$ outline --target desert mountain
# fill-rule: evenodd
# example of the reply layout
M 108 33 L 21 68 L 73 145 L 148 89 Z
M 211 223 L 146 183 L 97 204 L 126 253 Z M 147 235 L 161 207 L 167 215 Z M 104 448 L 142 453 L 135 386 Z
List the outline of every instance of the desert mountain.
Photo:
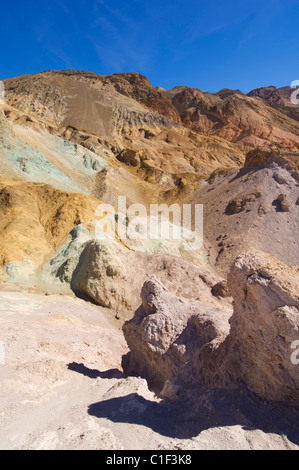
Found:
M 128 204 L 141 203 L 147 206 L 151 203 L 201 203 L 204 207 L 204 245 L 200 253 L 187 252 L 178 244 L 163 243 L 159 245 L 130 242 L 128 249 L 152 253 L 166 253 L 182 257 L 187 261 L 207 267 L 225 278 L 235 257 L 252 247 L 270 252 L 287 264 L 298 263 L 297 222 L 298 200 L 298 155 L 296 148 L 298 137 L 298 122 L 287 115 L 288 91 L 261 89 L 247 96 L 238 91 L 225 90 L 212 94 L 180 86 L 168 91 L 152 87 L 149 81 L 140 74 L 118 74 L 102 76 L 87 72 L 67 71 L 49 71 L 5 80 L 6 104 L 0 106 L 1 208 L 3 213 L 1 265 L 18 262 L 40 269 L 56 256 L 58 278 L 70 280 L 86 241 L 94 238 L 96 202 L 109 204 L 110 212 L 117 211 L 117 197 L 125 195 Z M 68 251 L 57 258 L 57 250 L 65 244 L 74 245 L 73 232 L 78 225 L 88 232 L 80 245 L 82 230 L 75 246 L 82 246 L 74 258 Z M 29 228 L 27 239 L 36 239 L 35 249 L 29 248 L 16 228 L 20 217 L 24 217 Z M 48 226 L 54 225 L 62 232 L 58 243 L 49 238 Z M 41 205 L 43 200 L 55 219 L 43 221 Z M 65 201 L 76 200 L 76 215 L 65 210 Z M 248 152 L 254 138 L 254 145 L 267 143 L 267 149 Z M 288 126 L 292 127 L 291 140 L 277 141 L 279 134 L 285 138 Z M 279 112 L 274 106 L 273 92 L 279 95 Z M 271 122 L 272 131 L 255 140 Z M 119 246 L 111 257 L 122 256 Z M 93 208 L 86 214 L 80 207 Z M 288 237 L 287 249 L 283 241 Z M 89 296 L 90 288 L 83 289 Z M 246 132 L 241 129 L 245 122 Z M 221 123 L 215 118 L 221 116 Z M 67 268 L 68 274 L 61 274 Z
M 170 90 L 152 87 L 147 78 L 137 73 L 105 75 L 70 70 L 44 72 L 5 80 L 5 104 L 0 104 L 0 303 L 1 339 L 7 346 L 7 362 L 2 369 L 1 401 L 5 405 L 0 426 L 6 448 L 130 448 L 131 437 L 142 449 L 253 448 L 298 448 L 298 364 L 291 360 L 292 348 L 299 336 L 298 270 L 299 260 L 299 128 L 298 109 L 290 103 L 290 89 L 267 87 L 245 94 L 236 89 L 210 93 L 180 85 Z M 150 204 L 164 205 L 162 216 L 172 205 L 176 208 L 203 206 L 203 243 L 194 247 L 188 238 L 155 237 L 149 212 Z M 176 234 L 180 223 L 173 217 L 166 227 Z M 62 411 L 54 420 L 53 408 Z M 120 208 L 118 196 L 127 198 Z M 161 229 L 162 215 L 155 222 Z
M 248 96 L 253 97 L 258 97 L 265 101 L 274 105 L 279 105 L 282 107 L 291 107 L 295 108 L 296 105 L 292 104 L 291 96 L 294 91 L 291 87 L 286 87 L 278 88 L 274 86 L 270 86 L 268 87 L 264 87 L 255 89 L 248 93 Z

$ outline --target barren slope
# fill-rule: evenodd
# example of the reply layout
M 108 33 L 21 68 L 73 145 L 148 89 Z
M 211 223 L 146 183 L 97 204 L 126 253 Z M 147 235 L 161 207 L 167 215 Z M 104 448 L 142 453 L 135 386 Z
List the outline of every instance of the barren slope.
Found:
M 288 106 L 288 89 L 257 89 L 247 96 L 239 91 L 226 90 L 213 94 L 181 86 L 169 91 L 154 87 L 140 74 L 131 73 L 102 76 L 90 72 L 70 71 L 50 71 L 5 80 L 6 104 L 0 106 L 0 354 L 1 403 L 0 422 L 1 447 L 11 449 L 297 449 L 299 444 L 297 425 L 298 408 L 261 401 L 295 396 L 296 407 L 298 374 L 289 360 L 291 342 L 298 335 L 299 191 L 299 123 L 296 108 Z M 128 204 L 184 203 L 204 204 L 204 247 L 192 250 L 187 240 L 135 236 L 148 226 L 148 214 L 140 217 L 117 208 L 118 196 L 126 196 Z M 127 239 L 121 239 L 118 230 L 127 228 Z M 130 353 L 120 328 L 128 320 L 124 329 Z M 105 231 L 98 221 L 106 214 Z M 253 249 L 253 254 L 239 255 Z M 272 254 L 255 253 L 256 249 Z

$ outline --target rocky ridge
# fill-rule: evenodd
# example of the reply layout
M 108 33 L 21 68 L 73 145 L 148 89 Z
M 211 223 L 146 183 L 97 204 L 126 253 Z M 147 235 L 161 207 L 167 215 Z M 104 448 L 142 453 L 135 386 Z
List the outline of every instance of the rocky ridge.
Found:
M 7 364 L 3 369 L 3 437 L 6 424 L 11 423 L 3 441 L 8 448 L 131 448 L 127 435 L 131 435 L 140 448 L 174 449 L 219 448 L 296 448 L 298 444 L 299 383 L 296 346 L 299 336 L 298 266 L 299 140 L 297 108 L 289 105 L 290 89 L 259 88 L 246 95 L 239 91 L 225 90 L 212 94 L 182 86 L 169 90 L 153 88 L 145 76 L 133 73 L 102 76 L 88 72 L 52 71 L 5 80 L 6 104 L 0 104 L 0 310 L 3 341 L 7 342 Z M 185 240 L 137 237 L 148 224 L 148 212 L 142 216 L 118 208 L 118 196 L 126 196 L 127 206 L 138 203 L 148 210 L 150 204 L 204 204 L 204 238 L 202 248 L 192 249 Z M 58 406 L 62 410 L 63 422 L 48 413 Z M 122 228 L 128 228 L 126 240 L 119 235 Z

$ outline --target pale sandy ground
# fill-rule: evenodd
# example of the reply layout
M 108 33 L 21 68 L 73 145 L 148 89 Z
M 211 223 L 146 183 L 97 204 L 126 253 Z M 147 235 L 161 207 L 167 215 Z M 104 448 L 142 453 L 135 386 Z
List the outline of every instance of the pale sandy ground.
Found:
M 120 327 L 108 311 L 70 296 L 46 296 L 24 293 L 0 292 L 0 340 L 5 346 L 5 355 L 0 366 L 0 449 L 36 450 L 83 449 L 114 450 L 215 449 L 295 449 L 299 448 L 284 436 L 235 423 L 210 427 L 206 426 L 199 432 L 192 432 L 180 416 L 180 409 L 158 400 L 148 389 L 145 381 L 137 378 L 125 378 L 121 372 L 121 358 L 127 349 Z

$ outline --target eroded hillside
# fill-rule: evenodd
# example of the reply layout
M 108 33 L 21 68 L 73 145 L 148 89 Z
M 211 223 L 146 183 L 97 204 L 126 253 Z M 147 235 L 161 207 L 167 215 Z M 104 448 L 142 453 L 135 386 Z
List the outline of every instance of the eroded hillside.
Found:
M 247 94 L 231 90 L 209 93 L 183 86 L 168 90 L 153 88 L 147 78 L 135 73 L 102 76 L 90 72 L 71 71 L 47 71 L 5 80 L 5 104 L 0 104 L 0 290 L 1 340 L 6 347 L 6 363 L 2 368 L 2 408 L 0 428 L 6 448 L 131 449 L 131 439 L 142 449 L 279 448 L 298 448 L 298 365 L 291 354 L 299 334 L 298 276 L 299 254 L 299 133 L 298 108 L 289 104 L 290 90 L 267 87 Z M 182 219 L 173 214 L 187 207 L 194 210 L 201 205 L 203 212 L 203 234 L 196 232 L 194 224 L 181 232 Z M 151 217 L 150 204 L 164 205 L 158 218 Z M 61 411 L 53 418 L 53 408 Z

